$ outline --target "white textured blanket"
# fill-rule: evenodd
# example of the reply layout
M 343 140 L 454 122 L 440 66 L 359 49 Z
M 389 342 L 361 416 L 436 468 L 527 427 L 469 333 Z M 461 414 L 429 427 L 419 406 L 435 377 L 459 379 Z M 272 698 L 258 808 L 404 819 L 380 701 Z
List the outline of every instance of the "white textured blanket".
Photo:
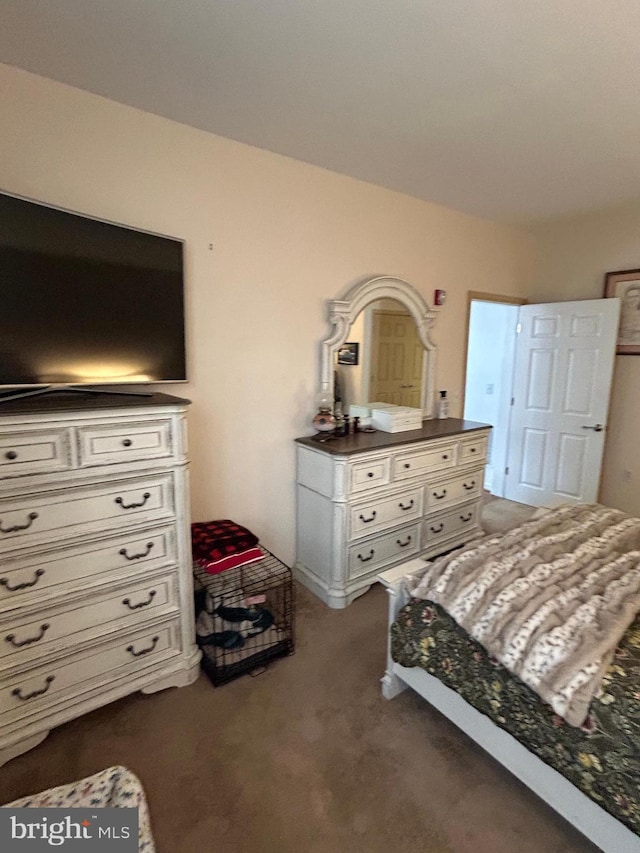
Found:
M 572 725 L 581 726 L 616 647 L 640 607 L 640 519 L 600 505 L 563 506 L 500 536 L 489 536 L 427 565 L 424 573 L 407 581 L 411 595 L 439 603 L 465 630 Z

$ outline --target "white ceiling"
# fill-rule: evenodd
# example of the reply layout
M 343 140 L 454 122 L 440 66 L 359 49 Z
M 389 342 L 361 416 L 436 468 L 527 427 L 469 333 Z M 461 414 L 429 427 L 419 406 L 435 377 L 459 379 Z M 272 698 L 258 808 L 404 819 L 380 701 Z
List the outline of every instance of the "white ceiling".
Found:
M 504 221 L 525 222 L 591 210 L 640 197 L 640 2 L 636 0 L 0 0 L 0 61 L 184 123 L 476 215 Z

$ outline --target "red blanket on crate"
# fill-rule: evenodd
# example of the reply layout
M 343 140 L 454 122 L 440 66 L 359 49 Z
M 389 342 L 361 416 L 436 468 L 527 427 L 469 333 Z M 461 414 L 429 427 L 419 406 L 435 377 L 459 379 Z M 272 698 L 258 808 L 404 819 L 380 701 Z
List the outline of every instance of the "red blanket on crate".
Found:
M 264 555 L 258 545 L 258 538 L 248 529 L 228 519 L 194 523 L 191 526 L 193 559 L 210 574 L 214 574 L 262 559 Z

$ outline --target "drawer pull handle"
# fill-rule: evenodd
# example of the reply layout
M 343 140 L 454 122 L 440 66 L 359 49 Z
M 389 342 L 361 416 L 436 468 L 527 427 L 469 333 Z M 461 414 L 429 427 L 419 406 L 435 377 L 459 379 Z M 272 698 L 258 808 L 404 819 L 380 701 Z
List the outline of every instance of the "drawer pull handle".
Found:
M 22 701 L 27 701 L 45 694 L 49 690 L 51 683 L 55 680 L 55 676 L 51 675 L 46 677 L 46 682 L 44 688 L 25 695 L 22 694 L 21 688 L 16 688 L 12 691 L 12 695 L 15 696 Z
M 447 490 L 445 487 L 440 495 L 436 492 L 432 492 L 433 496 L 436 500 L 440 500 L 445 498 L 447 494 Z
M 34 637 L 26 639 L 22 641 L 17 641 L 14 634 L 7 635 L 4 640 L 14 646 L 12 647 L 18 648 L 32 644 L 42 640 L 47 630 L 49 629 L 50 625 L 46 623 L 41 625 L 40 631 L 38 635 Z
M 132 446 L 132 441 L 130 438 L 126 438 L 122 440 L 122 445 L 127 448 Z
M 412 540 L 412 536 L 408 535 L 407 539 L 404 543 L 399 539 L 396 540 L 397 545 L 402 548 L 406 547 L 410 544 Z
M 463 484 L 463 488 L 468 491 L 473 489 L 476 485 L 476 481 L 472 480 L 468 485 L 465 481 Z
M 131 655 L 135 657 L 139 657 L 148 654 L 154 650 L 159 640 L 159 636 L 154 636 L 151 645 L 136 652 L 133 645 L 129 645 L 126 649 Z
M 13 450 L 12 450 L 5 452 L 5 457 L 6 459 L 11 461 L 15 460 L 18 456 L 17 452 Z
M 441 522 L 437 528 L 432 526 L 430 527 L 430 531 L 434 534 L 441 533 L 444 528 L 444 523 Z
M 372 478 L 374 477 L 374 473 L 372 472 L 368 472 L 367 475 L 368 478 Z
M 377 513 L 374 509 L 370 518 L 366 518 L 361 514 L 360 513 L 359 518 L 362 522 L 367 523 L 374 521 L 377 515 Z
M 443 460 L 448 460 L 449 457 L 448 454 L 443 454 L 442 457 Z
M 45 574 L 45 570 L 41 569 L 37 569 L 35 572 L 35 576 L 32 581 L 20 583 L 13 586 L 9 586 L 9 579 L 5 578 L 0 578 L 0 585 L 4 586 L 9 592 L 22 590 L 36 585 L 40 578 Z
M 26 581 L 23 583 L 18 583 L 14 586 L 9 586 L 9 578 L 0 578 L 0 586 L 3 586 L 9 592 L 16 592 L 20 589 L 28 589 L 28 587 L 36 585 L 44 573 L 44 569 L 36 569 L 36 575 L 32 581 Z
M 151 496 L 150 492 L 144 492 L 142 501 L 138 503 L 124 504 L 122 497 L 117 497 L 115 500 L 116 503 L 120 505 L 123 509 L 127 510 L 135 508 L 139 508 L 145 505 L 147 501 Z
M 374 549 L 371 549 L 368 557 L 364 557 L 360 554 L 357 555 L 357 558 L 362 562 L 366 562 L 370 561 L 373 557 L 375 552 Z
M 414 501 L 412 498 L 407 506 L 406 504 L 406 506 L 401 502 L 398 504 L 399 508 L 403 511 L 407 511 L 411 509 L 414 505 Z
M 473 515 L 472 511 L 466 515 L 460 515 L 459 517 L 461 521 L 461 522 L 465 523 L 471 520 L 473 516 Z
M 470 453 L 475 453 L 477 449 L 476 447 L 471 447 L 470 449 Z
M 21 525 L 15 525 L 11 527 L 7 528 L 3 528 L 0 522 L 0 533 L 6 534 L 9 533 L 26 530 L 32 525 L 33 521 L 38 518 L 38 513 L 34 512 L 30 512 L 28 516 L 28 520 L 25 524 Z
M 129 598 L 125 598 L 122 602 L 122 604 L 127 606 L 131 610 L 136 610 L 148 606 L 153 600 L 156 594 L 156 590 L 152 590 L 149 592 L 149 596 L 147 600 L 134 605 L 131 604 Z
M 133 561 L 147 557 L 153 547 L 154 543 L 149 541 L 147 544 L 146 551 L 140 553 L 129 555 L 126 548 L 119 549 L 119 554 L 129 561 Z

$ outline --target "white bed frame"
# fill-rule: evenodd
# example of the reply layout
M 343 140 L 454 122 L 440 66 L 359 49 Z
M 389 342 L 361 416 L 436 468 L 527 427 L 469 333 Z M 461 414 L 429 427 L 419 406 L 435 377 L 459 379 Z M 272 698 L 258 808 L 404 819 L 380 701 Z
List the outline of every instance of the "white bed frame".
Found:
M 392 699 L 408 687 L 412 688 L 429 703 L 449 719 L 497 760 L 605 853 L 640 853 L 640 837 L 591 800 L 563 776 L 530 752 L 517 740 L 470 705 L 451 689 L 419 667 L 406 668 L 391 660 L 390 635 L 388 631 L 387 669 L 382 680 L 382 694 L 387 699 Z M 399 610 L 410 600 L 402 579 L 425 566 L 425 560 L 415 559 L 380 574 L 378 580 L 386 586 L 389 594 L 389 629 Z

